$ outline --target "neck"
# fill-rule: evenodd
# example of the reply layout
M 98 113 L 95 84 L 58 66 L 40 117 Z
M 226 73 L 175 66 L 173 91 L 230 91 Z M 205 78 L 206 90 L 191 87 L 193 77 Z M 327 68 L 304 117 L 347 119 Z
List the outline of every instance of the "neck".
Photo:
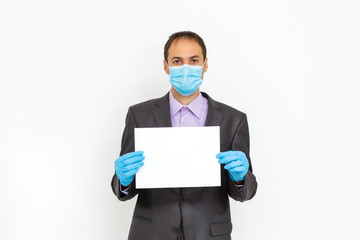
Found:
M 171 91 L 175 99 L 183 105 L 187 106 L 188 105 L 194 100 L 197 98 L 200 93 L 200 91 L 199 89 L 192 94 L 188 96 L 184 96 L 180 94 L 179 94 L 172 86 Z

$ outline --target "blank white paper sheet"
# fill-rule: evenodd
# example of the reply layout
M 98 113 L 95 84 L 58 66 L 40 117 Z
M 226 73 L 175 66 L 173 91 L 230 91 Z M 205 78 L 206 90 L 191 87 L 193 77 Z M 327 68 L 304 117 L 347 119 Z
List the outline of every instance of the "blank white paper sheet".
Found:
M 220 165 L 216 156 L 220 151 L 220 130 L 219 126 L 206 126 L 202 127 L 166 127 L 144 128 L 135 128 L 135 151 L 144 151 L 145 160 L 143 160 L 144 164 L 139 170 L 136 175 L 136 189 L 153 188 L 169 188 L 192 187 L 206 187 L 221 186 L 221 176 Z

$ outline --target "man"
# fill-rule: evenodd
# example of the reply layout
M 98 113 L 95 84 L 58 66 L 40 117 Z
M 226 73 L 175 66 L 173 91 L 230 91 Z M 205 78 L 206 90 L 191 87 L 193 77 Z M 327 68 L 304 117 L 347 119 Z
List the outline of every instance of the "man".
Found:
M 186 31 L 172 34 L 165 45 L 164 50 L 164 70 L 169 75 L 172 88 L 165 96 L 134 105 L 129 108 L 126 119 L 126 125 L 123 133 L 120 156 L 115 162 L 115 172 L 111 184 L 114 194 L 122 201 L 128 200 L 138 195 L 129 235 L 129 240 L 207 240 L 211 239 L 222 240 L 231 239 L 232 227 L 229 204 L 229 196 L 238 201 L 250 200 L 255 195 L 257 187 L 256 179 L 252 172 L 252 167 L 249 154 L 249 134 L 246 114 L 214 100 L 207 94 L 199 90 L 204 74 L 208 68 L 206 53 L 206 47 L 201 37 L 193 32 Z M 134 152 L 134 128 L 151 127 L 181 127 L 183 126 L 220 126 L 220 153 L 216 155 L 221 165 L 221 187 L 172 188 L 160 189 L 136 189 L 135 182 L 135 174 L 143 164 L 146 153 L 139 151 Z

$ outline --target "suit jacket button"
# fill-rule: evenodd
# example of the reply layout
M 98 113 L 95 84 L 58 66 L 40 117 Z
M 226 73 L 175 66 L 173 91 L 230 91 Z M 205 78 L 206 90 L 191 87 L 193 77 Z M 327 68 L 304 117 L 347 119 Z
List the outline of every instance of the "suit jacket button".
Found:
M 179 231 L 180 230 L 176 227 L 173 227 L 172 230 L 173 233 L 178 233 Z

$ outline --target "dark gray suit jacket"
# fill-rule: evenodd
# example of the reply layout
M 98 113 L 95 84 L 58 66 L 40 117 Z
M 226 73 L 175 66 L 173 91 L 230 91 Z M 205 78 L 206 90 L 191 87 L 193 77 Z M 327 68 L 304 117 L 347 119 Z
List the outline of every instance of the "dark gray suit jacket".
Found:
M 255 195 L 257 188 L 257 182 L 252 170 L 251 160 L 249 154 L 249 134 L 246 114 L 210 98 L 205 92 L 201 94 L 208 99 L 209 107 L 205 126 L 220 126 L 220 151 L 239 150 L 245 153 L 250 164 L 248 173 L 246 174 L 242 191 L 239 190 L 229 176 L 228 171 L 221 167 L 221 187 L 148 189 L 136 189 L 134 180 L 131 184 L 128 195 L 123 194 L 120 190 L 120 183 L 115 173 L 111 181 L 112 190 L 119 200 L 126 201 L 139 194 L 135 208 L 129 235 L 129 240 L 177 240 L 181 239 L 192 240 L 229 240 L 232 227 L 229 204 L 229 196 L 238 201 L 250 200 Z M 171 127 L 171 120 L 169 106 L 169 92 L 165 96 L 134 105 L 129 108 L 126 119 L 126 124 L 123 134 L 120 155 L 134 151 L 134 128 L 151 127 Z

